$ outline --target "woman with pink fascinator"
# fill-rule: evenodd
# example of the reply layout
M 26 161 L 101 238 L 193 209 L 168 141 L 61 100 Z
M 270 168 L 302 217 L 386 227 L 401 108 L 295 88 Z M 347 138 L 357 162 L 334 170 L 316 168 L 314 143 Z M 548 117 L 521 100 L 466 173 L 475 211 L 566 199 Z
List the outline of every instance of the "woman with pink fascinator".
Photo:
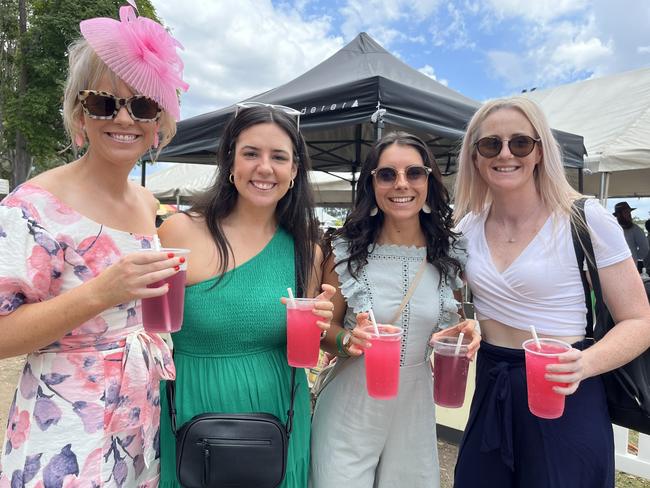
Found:
M 19 186 L 0 203 L 0 358 L 26 355 L 25 365 L 14 395 L 0 463 L 0 487 L 157 486 L 159 474 L 159 381 L 176 376 L 169 348 L 158 336 L 146 333 L 142 326 L 140 299 L 166 294 L 167 286 L 148 288 L 151 284 L 175 274 L 184 258 L 152 250 L 157 202 L 145 189 L 128 181 L 128 174 L 144 153 L 157 151 L 172 139 L 179 116 L 178 91 L 189 88 L 182 80 L 183 65 L 175 50 L 180 46 L 158 22 L 139 16 L 131 5 L 120 8 L 120 20 L 96 18 L 80 22 L 81 38 L 69 46 L 69 71 L 64 94 L 63 119 L 75 149 L 83 148 L 83 155 L 72 163 L 43 173 Z

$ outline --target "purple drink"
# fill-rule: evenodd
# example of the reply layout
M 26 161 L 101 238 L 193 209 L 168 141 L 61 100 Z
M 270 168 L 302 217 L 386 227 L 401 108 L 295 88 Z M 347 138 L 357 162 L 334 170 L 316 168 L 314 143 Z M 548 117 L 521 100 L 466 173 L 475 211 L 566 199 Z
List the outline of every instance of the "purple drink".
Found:
M 142 300 L 142 308 L 143 324 L 146 331 L 159 333 L 174 332 L 180 330 L 183 320 L 186 273 L 185 269 L 176 273 L 169 278 L 148 285 L 149 289 L 162 286 L 167 282 L 169 285 L 169 291 L 164 295 L 157 297 L 148 298 Z
M 469 364 L 469 360 L 466 356 L 468 349 L 469 340 L 463 340 L 457 355 L 456 352 L 457 337 L 444 337 L 434 342 L 434 359 L 433 363 L 434 377 L 434 402 L 440 406 L 450 408 L 461 408 L 464 402 Z

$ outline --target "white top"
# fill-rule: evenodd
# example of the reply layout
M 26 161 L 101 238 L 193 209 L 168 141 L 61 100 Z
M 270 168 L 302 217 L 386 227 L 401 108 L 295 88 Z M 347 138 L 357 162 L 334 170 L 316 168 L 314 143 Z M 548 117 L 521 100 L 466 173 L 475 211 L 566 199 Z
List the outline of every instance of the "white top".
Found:
M 551 216 L 530 243 L 507 269 L 499 273 L 495 267 L 485 238 L 484 225 L 489 209 L 481 213 L 466 215 L 459 224 L 457 229 L 464 234 L 468 242 L 468 261 L 465 273 L 473 294 L 478 320 L 492 319 L 517 329 L 527 330 L 533 324 L 539 333 L 557 336 L 575 336 L 584 334 L 586 326 L 586 309 L 583 289 L 567 216 Z M 622 261 L 631 255 L 621 228 L 613 217 L 596 200 L 590 199 L 585 202 L 585 214 L 592 238 L 597 267 L 603 268 Z

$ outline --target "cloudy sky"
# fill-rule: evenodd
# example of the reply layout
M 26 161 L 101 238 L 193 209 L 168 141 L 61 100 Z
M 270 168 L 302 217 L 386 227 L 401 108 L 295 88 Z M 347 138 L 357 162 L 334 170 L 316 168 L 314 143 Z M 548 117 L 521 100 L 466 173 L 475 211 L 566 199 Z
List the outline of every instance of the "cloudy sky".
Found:
M 467 96 L 480 100 L 519 92 L 524 89 L 549 87 L 574 81 L 650 66 L 650 0 L 454 0 L 184 0 L 181 8 L 179 0 L 152 0 L 159 16 L 184 45 L 185 75 L 192 88 L 183 98 L 183 118 L 216 109 L 285 83 L 321 62 L 364 31 L 408 64 Z
M 584 79 L 650 66 L 650 0 L 638 0 L 341 0 L 152 0 L 159 16 L 184 46 L 185 78 L 192 87 L 182 98 L 182 117 L 186 118 L 223 107 L 287 82 L 326 59 L 364 30 L 385 48 L 408 64 L 451 88 L 477 100 L 518 93 L 525 89 L 550 87 Z M 650 202 L 640 215 L 647 219 Z

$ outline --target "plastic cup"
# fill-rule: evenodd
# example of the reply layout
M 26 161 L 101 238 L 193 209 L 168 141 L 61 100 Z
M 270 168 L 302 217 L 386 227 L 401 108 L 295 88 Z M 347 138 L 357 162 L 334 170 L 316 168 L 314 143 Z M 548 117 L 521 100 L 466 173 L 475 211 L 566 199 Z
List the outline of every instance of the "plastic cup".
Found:
M 369 396 L 376 399 L 390 399 L 397 396 L 399 388 L 400 360 L 401 339 L 403 332 L 402 328 L 390 325 L 378 324 L 379 335 L 372 326 L 367 326 L 362 329 L 372 337 L 368 341 L 373 345 L 364 351 L 367 391 Z
M 142 315 L 144 328 L 147 332 L 160 333 L 164 333 L 177 332 L 181 328 L 183 320 L 185 287 L 186 279 L 187 261 L 190 250 L 186 249 L 172 248 L 161 248 L 160 252 L 174 253 L 176 257 L 182 256 L 185 257 L 185 262 L 179 265 L 181 269 L 170 277 L 166 279 L 158 281 L 147 286 L 150 288 L 162 287 L 166 282 L 170 285 L 167 293 L 161 296 L 142 299 Z M 145 251 L 152 252 L 151 248 Z
M 461 408 L 464 402 L 467 382 L 468 370 L 470 361 L 466 356 L 470 342 L 470 338 L 463 338 L 457 355 L 455 354 L 457 345 L 458 337 L 443 337 L 433 342 L 433 364 L 434 386 L 433 399 L 438 406 L 449 408 Z
M 312 311 L 318 299 L 314 298 L 295 298 L 287 301 L 287 357 L 289 366 L 304 368 L 311 368 L 317 366 L 319 355 L 321 330 L 316 322 L 322 318 L 316 315 Z
M 554 386 L 566 386 L 566 384 L 545 380 L 546 370 L 546 365 L 558 363 L 558 355 L 572 349 L 568 343 L 555 339 L 539 338 L 539 347 L 534 339 L 527 340 L 522 345 L 525 351 L 526 374 L 529 410 L 538 417 L 548 419 L 554 419 L 562 416 L 565 403 L 565 396 L 552 391 Z

